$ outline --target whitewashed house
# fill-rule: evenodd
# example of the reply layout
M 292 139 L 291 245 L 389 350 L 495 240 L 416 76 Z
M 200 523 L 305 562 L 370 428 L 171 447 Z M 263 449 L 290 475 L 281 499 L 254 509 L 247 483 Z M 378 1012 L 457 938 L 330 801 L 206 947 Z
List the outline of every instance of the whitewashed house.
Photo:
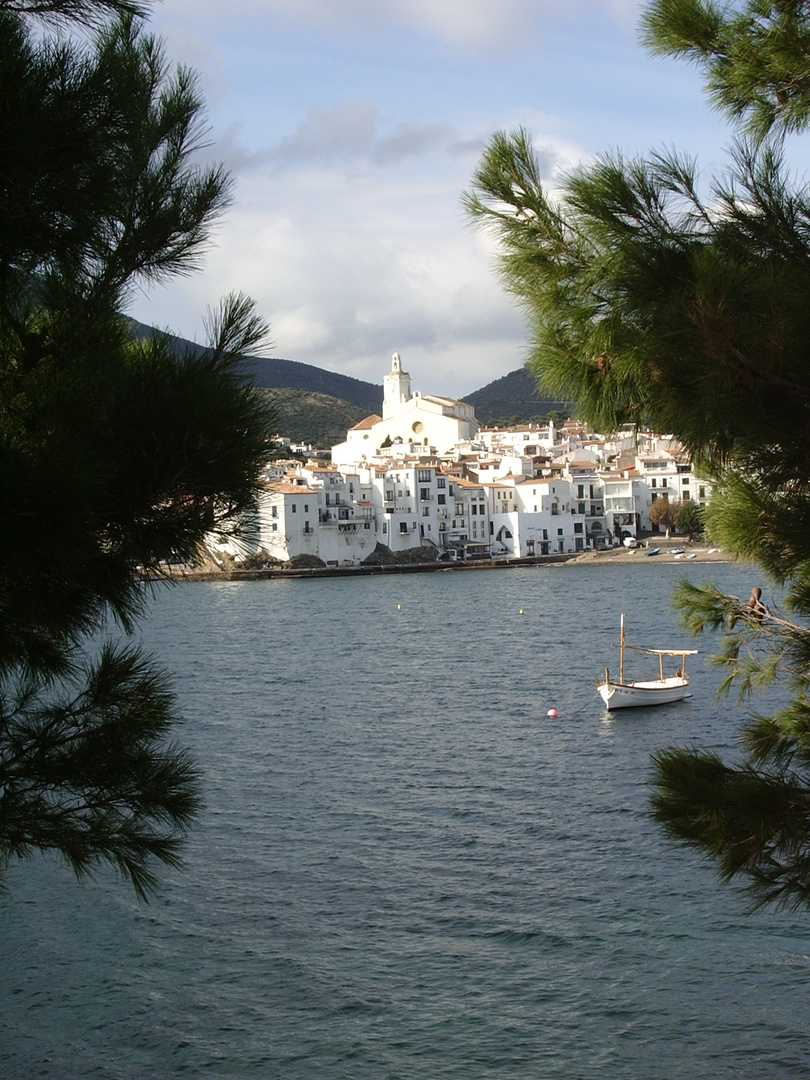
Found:
M 447 510 L 441 535 L 441 547 L 457 557 L 473 554 L 490 552 L 492 529 L 488 509 L 484 485 L 466 477 L 452 475 L 447 475 Z
M 577 550 L 577 523 L 571 513 L 570 483 L 562 478 L 509 476 L 485 485 L 490 515 L 493 554 L 516 558 L 572 552 Z
M 302 481 L 279 480 L 268 483 L 259 499 L 258 517 L 259 529 L 258 541 L 261 548 L 274 558 L 285 561 L 299 555 L 319 556 L 319 493 Z
M 633 469 L 618 473 L 600 473 L 604 495 L 606 529 L 612 535 L 614 544 L 621 542 L 625 536 L 638 537 L 640 533 L 642 513 L 647 506 L 647 490 L 645 480 Z

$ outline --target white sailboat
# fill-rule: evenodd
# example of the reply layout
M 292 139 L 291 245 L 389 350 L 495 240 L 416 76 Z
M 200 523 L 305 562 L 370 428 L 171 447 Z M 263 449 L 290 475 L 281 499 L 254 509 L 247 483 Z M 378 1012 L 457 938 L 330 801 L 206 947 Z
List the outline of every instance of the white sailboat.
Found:
M 609 712 L 619 708 L 655 705 L 674 702 L 691 696 L 689 679 L 686 673 L 685 656 L 697 654 L 698 650 L 672 649 L 655 649 L 625 645 L 624 613 L 621 617 L 620 642 L 617 646 L 620 650 L 620 667 L 618 680 L 613 679 L 606 667 L 604 681 L 597 681 L 597 688 Z M 656 655 L 659 660 L 659 673 L 657 678 L 625 682 L 624 672 L 624 654 L 626 650 Z M 673 676 L 664 676 L 664 657 L 680 657 L 681 664 Z

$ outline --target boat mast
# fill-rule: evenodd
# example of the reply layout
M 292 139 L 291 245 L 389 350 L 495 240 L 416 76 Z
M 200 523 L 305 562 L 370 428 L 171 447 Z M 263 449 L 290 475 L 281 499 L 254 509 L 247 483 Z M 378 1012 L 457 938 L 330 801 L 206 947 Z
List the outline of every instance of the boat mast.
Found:
M 622 685 L 624 682 L 623 668 L 624 650 L 625 639 L 624 630 L 624 612 L 621 613 L 620 632 L 620 677 L 619 681 Z

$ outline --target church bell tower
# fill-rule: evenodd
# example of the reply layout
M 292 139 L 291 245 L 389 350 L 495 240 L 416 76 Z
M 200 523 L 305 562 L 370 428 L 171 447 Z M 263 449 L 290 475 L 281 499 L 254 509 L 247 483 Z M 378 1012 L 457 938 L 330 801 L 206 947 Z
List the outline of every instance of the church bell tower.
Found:
M 384 376 L 383 385 L 384 392 L 383 403 L 383 419 L 387 419 L 398 412 L 402 405 L 411 399 L 410 375 L 402 370 L 399 352 L 392 355 L 392 364 L 390 372 Z

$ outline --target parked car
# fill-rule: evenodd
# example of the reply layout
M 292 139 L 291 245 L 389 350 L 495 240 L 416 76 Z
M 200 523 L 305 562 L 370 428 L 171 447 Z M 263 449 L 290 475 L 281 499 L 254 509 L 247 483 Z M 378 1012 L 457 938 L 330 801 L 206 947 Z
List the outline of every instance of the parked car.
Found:
M 639 541 L 635 537 L 631 536 L 625 536 L 622 542 L 625 548 L 636 548 L 640 546 Z

